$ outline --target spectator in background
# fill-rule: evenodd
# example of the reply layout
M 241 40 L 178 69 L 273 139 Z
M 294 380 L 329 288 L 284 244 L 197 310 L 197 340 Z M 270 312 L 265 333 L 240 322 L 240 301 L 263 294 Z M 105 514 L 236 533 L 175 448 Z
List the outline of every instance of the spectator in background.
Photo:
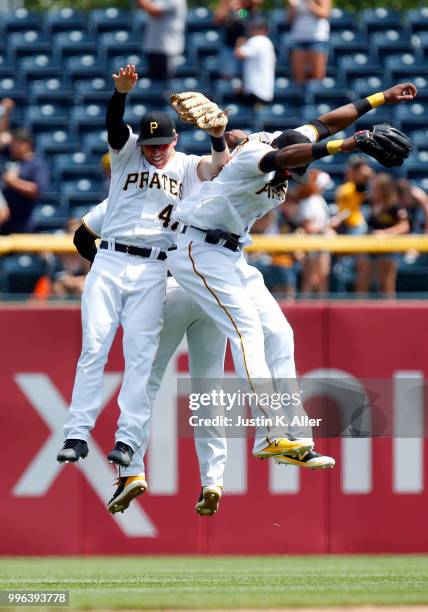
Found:
M 10 117 L 13 110 L 15 106 L 14 100 L 10 98 L 3 98 L 0 102 L 0 150 L 9 145 L 11 140 L 10 127 Z
M 166 94 L 169 87 L 169 82 L 175 75 L 177 57 L 183 53 L 185 45 L 185 28 L 187 12 L 187 5 L 186 0 L 137 0 L 137 5 L 148 13 L 148 21 L 145 30 L 143 50 L 147 53 L 149 66 L 148 77 L 154 80 L 163 81 Z
M 6 163 L 1 179 L 1 189 L 5 198 L 10 211 L 10 217 L 0 228 L 0 234 L 27 232 L 32 231 L 31 217 L 34 205 L 42 193 L 47 189 L 49 178 L 47 165 L 45 161 L 36 157 L 33 148 L 32 136 L 24 128 L 12 132 L 12 137 L 9 147 L 10 160 Z
M 428 196 L 421 188 L 411 184 L 407 179 L 398 179 L 396 183 L 398 200 L 399 205 L 407 211 L 408 219 L 411 233 L 428 233 Z
M 214 14 L 215 23 L 224 27 L 225 37 L 224 44 L 221 51 L 220 58 L 220 65 L 223 78 L 228 79 L 241 76 L 242 68 L 242 63 L 235 54 L 235 49 L 238 39 L 247 37 L 247 25 L 259 12 L 263 0 L 220 0 L 219 4 Z
M 264 19 L 260 18 L 256 18 L 249 26 L 249 37 L 247 40 L 243 38 L 238 39 L 236 45 L 235 54 L 237 58 L 243 61 L 243 92 L 242 99 L 245 104 L 255 106 L 271 102 L 274 96 L 275 70 L 275 53 L 273 45 L 268 36 L 268 26 Z
M 392 177 L 384 173 L 380 173 L 372 180 L 370 193 L 371 205 L 371 211 L 368 221 L 369 232 L 378 236 L 384 236 L 409 233 L 409 223 L 406 209 L 398 201 L 397 187 Z M 395 253 L 382 253 L 364 257 L 358 270 L 356 288 L 357 293 L 367 293 L 370 289 L 375 270 L 375 264 L 377 264 L 377 273 L 380 292 L 387 297 L 395 297 L 395 290 L 399 255 Z
M 338 213 L 335 220 L 335 224 L 339 229 L 341 233 L 356 235 L 367 234 L 367 224 L 361 209 L 367 197 L 367 192 L 370 181 L 374 174 L 373 170 L 361 156 L 352 156 L 347 167 L 346 182 L 338 187 L 335 194 Z
M 288 0 L 288 18 L 291 25 L 291 66 L 293 79 L 299 84 L 311 79 L 321 80 L 325 77 L 328 53 L 330 30 L 329 19 L 331 12 L 331 0 Z
M 319 184 L 319 179 L 323 175 L 316 169 L 312 169 L 308 171 L 308 184 L 300 184 L 297 190 L 297 196 L 299 199 L 299 218 L 300 224 L 305 233 L 314 235 L 334 233 L 331 227 L 330 217 L 331 217 L 327 202 L 321 194 L 323 187 L 322 180 Z M 329 289 L 329 279 L 331 260 L 329 252 L 309 252 L 305 257 L 303 263 L 302 292 L 306 294 L 312 293 L 319 294 L 327 293 Z

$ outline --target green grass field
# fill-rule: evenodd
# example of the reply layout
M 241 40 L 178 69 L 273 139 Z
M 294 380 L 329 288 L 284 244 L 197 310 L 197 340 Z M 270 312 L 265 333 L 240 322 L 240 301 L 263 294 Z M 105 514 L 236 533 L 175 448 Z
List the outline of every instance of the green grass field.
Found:
M 271 607 L 375 605 L 428 604 L 428 556 L 324 556 L 286 557 L 144 557 L 64 558 L 0 558 L 1 590 L 50 590 L 61 589 L 70 590 L 70 608 L 138 609 L 191 608 L 252 608 L 267 609 Z

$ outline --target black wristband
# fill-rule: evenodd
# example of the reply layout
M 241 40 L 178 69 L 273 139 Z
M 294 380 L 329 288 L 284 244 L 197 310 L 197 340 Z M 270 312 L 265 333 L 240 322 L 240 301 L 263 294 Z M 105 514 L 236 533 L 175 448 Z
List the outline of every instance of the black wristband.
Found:
M 315 159 L 319 159 L 330 155 L 327 148 L 327 144 L 322 142 L 319 142 L 312 145 L 312 157 Z
M 328 127 L 321 121 L 319 119 L 315 119 L 317 120 L 312 121 L 310 125 L 314 126 L 318 132 L 318 136 L 319 140 L 322 140 L 330 136 L 330 131 Z
M 357 112 L 359 117 L 370 111 L 373 108 L 370 103 L 368 99 L 369 98 L 364 98 L 353 103 L 354 106 Z
M 226 141 L 224 135 L 217 137 L 210 135 L 210 137 L 212 148 L 215 152 L 222 152 L 226 150 Z

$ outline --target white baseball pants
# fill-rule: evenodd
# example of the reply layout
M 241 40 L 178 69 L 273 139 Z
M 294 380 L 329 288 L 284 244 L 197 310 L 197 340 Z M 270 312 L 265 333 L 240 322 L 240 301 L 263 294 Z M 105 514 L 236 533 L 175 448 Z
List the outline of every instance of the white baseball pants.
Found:
M 101 407 L 103 392 L 103 374 L 109 351 L 119 325 L 123 327 L 123 349 L 125 364 L 124 375 L 118 399 L 120 414 L 115 439 L 131 446 L 134 451 L 146 442 L 144 438 L 145 427 L 150 418 L 151 411 L 148 390 L 148 381 L 158 346 L 163 317 L 167 271 L 165 261 L 149 258 L 143 258 L 109 250 L 98 251 L 91 269 L 87 276 L 81 302 L 82 326 L 82 351 L 78 362 L 71 404 L 64 430 L 66 438 L 75 438 L 87 441 Z
M 193 386 L 199 380 L 213 379 L 220 380 L 223 376 L 226 337 L 219 333 L 217 326 L 196 303 L 191 297 L 173 278 L 169 278 L 167 285 L 167 296 L 164 311 L 164 325 L 161 333 L 158 351 L 149 380 L 148 389 L 150 401 L 153 406 L 168 363 L 185 335 L 187 339 L 189 359 L 189 368 Z M 202 486 L 218 485 L 223 487 L 223 476 L 225 468 L 227 452 L 226 438 L 211 428 L 206 431 L 195 431 L 195 443 L 199 464 Z M 146 432 L 144 445 L 137 450 L 130 465 L 121 471 L 121 475 L 128 476 L 144 473 L 144 457 L 149 436 Z M 145 427 L 149 429 L 149 422 Z

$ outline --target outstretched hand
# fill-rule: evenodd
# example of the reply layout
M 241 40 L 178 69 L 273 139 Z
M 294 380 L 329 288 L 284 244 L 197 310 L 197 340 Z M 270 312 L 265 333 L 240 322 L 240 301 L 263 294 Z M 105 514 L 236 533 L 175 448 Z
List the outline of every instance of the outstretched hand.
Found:
M 138 75 L 136 71 L 135 65 L 128 65 L 124 68 L 120 68 L 119 74 L 113 74 L 112 77 L 113 78 L 116 90 L 120 93 L 127 93 L 131 91 L 135 86 L 138 79 Z
M 389 89 L 384 91 L 385 103 L 390 104 L 396 104 L 405 101 L 411 101 L 415 98 L 417 94 L 417 88 L 413 83 L 409 82 L 407 83 L 398 84 Z

